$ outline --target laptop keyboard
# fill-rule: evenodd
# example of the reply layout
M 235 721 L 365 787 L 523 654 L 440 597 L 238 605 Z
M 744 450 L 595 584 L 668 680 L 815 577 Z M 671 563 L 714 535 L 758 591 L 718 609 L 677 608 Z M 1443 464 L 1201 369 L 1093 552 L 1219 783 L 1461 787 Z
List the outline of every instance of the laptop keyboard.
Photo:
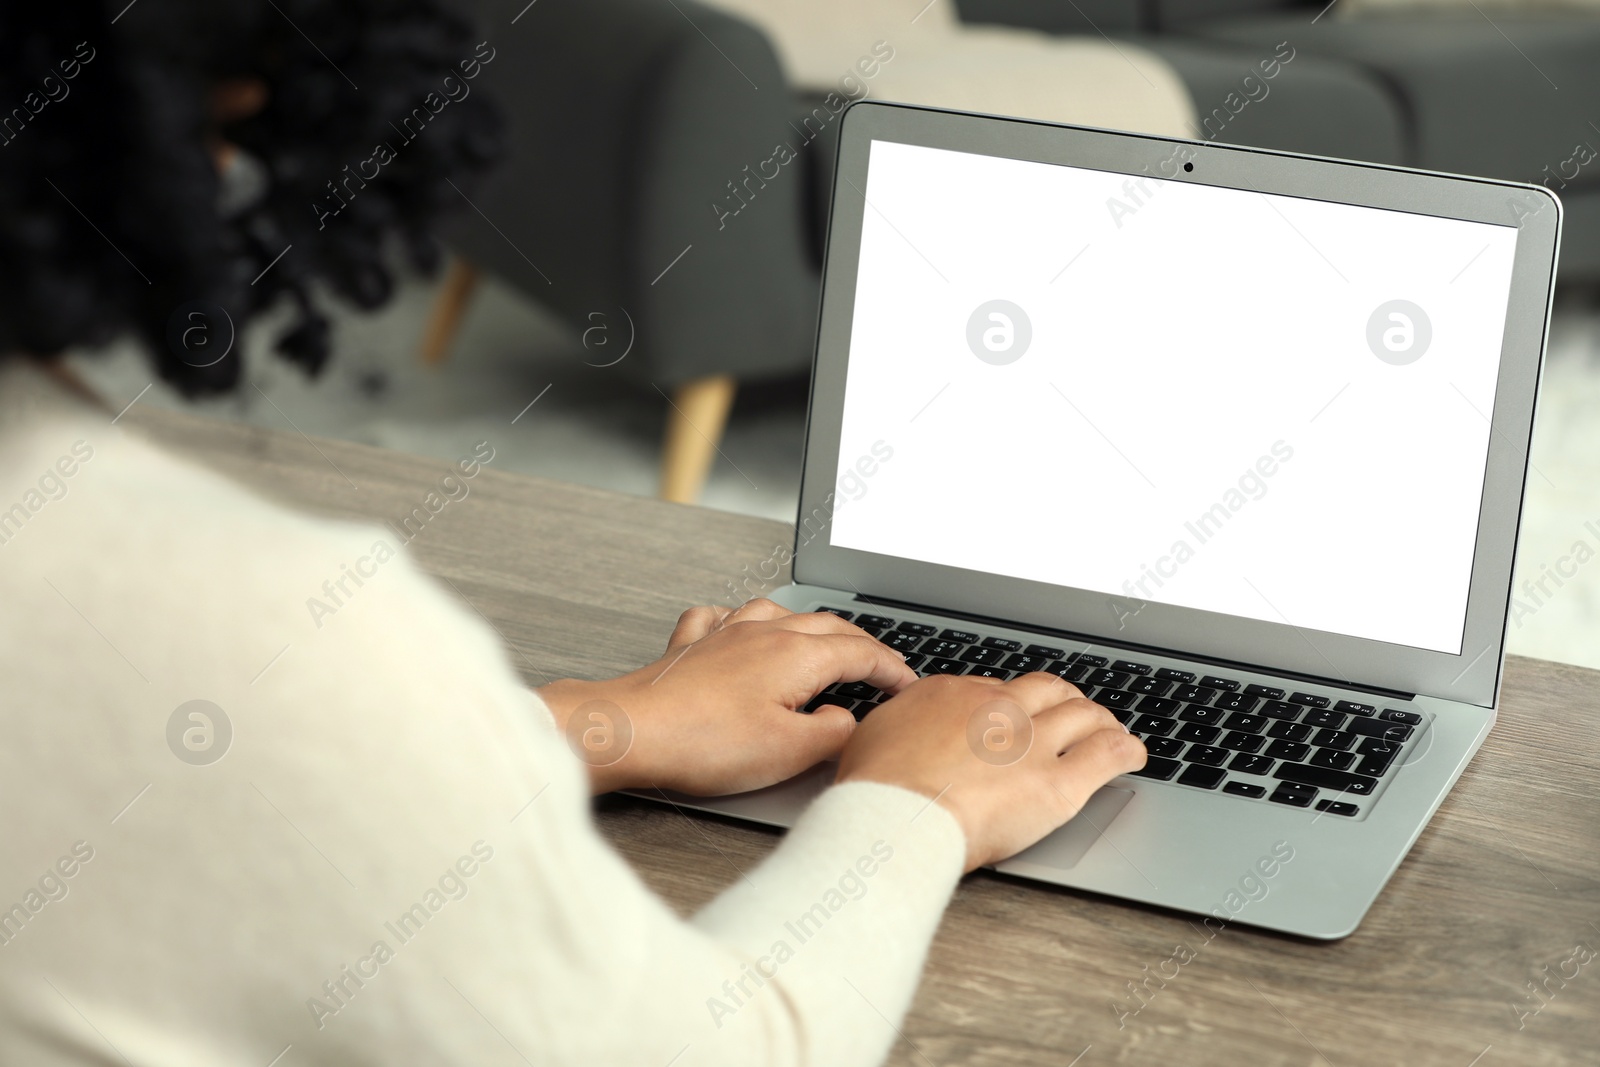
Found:
M 1008 680 L 1031 671 L 1049 672 L 1073 683 L 1089 698 L 1101 704 L 1147 744 L 1148 763 L 1135 777 L 1354 818 L 1368 810 L 1398 766 L 1406 762 L 1426 723 L 1422 713 L 1344 697 L 1337 690 L 1305 691 L 1294 686 L 1245 681 L 1228 675 L 1021 640 L 826 606 L 817 608 L 852 622 L 899 652 L 919 675 L 968 674 Z M 830 686 L 804 707 L 808 713 L 828 703 L 845 707 L 859 720 L 889 697 L 863 681 Z

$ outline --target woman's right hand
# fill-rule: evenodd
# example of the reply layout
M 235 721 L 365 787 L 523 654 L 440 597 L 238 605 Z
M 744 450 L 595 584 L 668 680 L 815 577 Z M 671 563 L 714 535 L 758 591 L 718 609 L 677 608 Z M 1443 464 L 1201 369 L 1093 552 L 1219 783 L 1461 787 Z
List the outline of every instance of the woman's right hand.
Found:
M 1008 682 L 972 676 L 935 675 L 920 680 L 871 712 L 855 729 L 840 758 L 837 782 L 866 780 L 899 786 L 931 797 L 954 815 L 967 837 L 967 871 L 1012 856 L 1073 818 L 1096 790 L 1118 775 L 1140 769 L 1146 762 L 1146 747 L 1106 710 L 1085 698 L 1075 686 L 1048 673 L 1029 673 Z

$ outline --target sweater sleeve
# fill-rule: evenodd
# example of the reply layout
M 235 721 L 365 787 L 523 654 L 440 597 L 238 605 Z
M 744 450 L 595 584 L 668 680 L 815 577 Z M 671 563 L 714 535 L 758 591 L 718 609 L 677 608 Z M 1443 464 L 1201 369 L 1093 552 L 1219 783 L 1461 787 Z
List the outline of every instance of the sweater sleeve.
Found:
M 698 914 L 694 925 L 741 956 L 740 970 L 705 1000 L 715 1033 L 760 996 L 782 1003 L 786 1012 L 768 1026 L 787 1025 L 782 1054 L 772 1059 L 821 1064 L 875 1063 L 883 1058 L 910 1003 L 927 948 L 963 867 L 964 839 L 952 815 L 922 795 L 878 783 L 850 783 L 822 793 L 769 858 Z
M 584 770 L 481 616 L 413 566 L 393 530 L 310 519 L 251 496 L 226 481 L 97 428 L 94 453 L 67 497 L 39 514 L 0 559 L 0 661 L 9 694 L 0 788 L 30 816 L 13 820 L 0 870 L 24 909 L 0 934 L 0 1062 L 50 1066 L 114 1061 L 295 1067 L 374 1064 L 865 1065 L 881 1062 L 912 996 L 927 947 L 962 868 L 963 837 L 952 815 L 925 797 L 880 784 L 849 784 L 824 793 L 762 863 L 729 874 L 729 889 L 689 919 L 654 895 L 595 830 Z M 52 428 L 18 469 L 44 468 L 80 431 Z M 218 732 L 194 735 L 195 700 Z M 708 841 L 704 862 L 726 865 Z M 644 818 L 683 819 L 667 807 Z

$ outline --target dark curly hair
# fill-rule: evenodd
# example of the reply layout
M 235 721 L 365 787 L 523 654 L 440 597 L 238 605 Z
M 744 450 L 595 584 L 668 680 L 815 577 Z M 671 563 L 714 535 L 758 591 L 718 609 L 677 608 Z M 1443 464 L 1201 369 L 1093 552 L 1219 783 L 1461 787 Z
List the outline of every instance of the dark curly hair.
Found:
M 0 353 L 48 358 L 71 346 L 99 346 L 127 332 L 143 340 L 162 376 L 188 395 L 228 390 L 239 381 L 239 352 L 214 362 L 184 340 L 187 321 L 224 310 L 235 327 L 286 295 L 299 310 L 276 349 L 314 375 L 328 355 L 328 325 L 310 298 L 314 280 L 363 308 L 381 305 L 393 291 L 386 247 L 395 236 L 416 267 L 431 271 L 439 257 L 429 227 L 444 210 L 462 202 L 457 186 L 496 160 L 502 148 L 499 114 L 466 84 L 493 50 L 480 47 L 466 22 L 430 0 L 125 0 L 0 0 Z M 244 202 L 228 204 L 213 152 L 222 141 L 237 146 L 257 181 Z M 220 126 L 211 109 L 216 87 L 241 81 L 265 89 L 264 107 Z

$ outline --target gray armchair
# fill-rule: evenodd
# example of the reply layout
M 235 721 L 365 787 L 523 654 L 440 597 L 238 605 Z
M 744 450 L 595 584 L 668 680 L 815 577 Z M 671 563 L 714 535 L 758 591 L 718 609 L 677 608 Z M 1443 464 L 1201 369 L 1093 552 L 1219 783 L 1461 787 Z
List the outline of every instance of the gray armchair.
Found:
M 499 53 L 474 84 L 501 102 L 509 123 L 509 161 L 477 192 L 443 236 L 457 256 L 425 347 L 425 358 L 440 359 L 478 269 L 504 278 L 582 330 L 598 311 L 614 324 L 632 320 L 635 337 L 627 358 L 604 371 L 667 394 L 670 403 L 663 455 L 663 496 L 686 501 L 696 496 L 712 460 L 737 382 L 796 371 L 809 363 L 816 310 L 817 269 L 812 241 L 812 160 L 795 158 L 768 181 L 758 174 L 778 143 L 798 140 L 789 125 L 795 105 L 766 37 L 746 23 L 689 0 L 541 0 L 510 25 L 516 7 L 476 0 L 483 32 Z M 610 348 L 590 358 L 600 364 L 622 348 L 613 329 Z

